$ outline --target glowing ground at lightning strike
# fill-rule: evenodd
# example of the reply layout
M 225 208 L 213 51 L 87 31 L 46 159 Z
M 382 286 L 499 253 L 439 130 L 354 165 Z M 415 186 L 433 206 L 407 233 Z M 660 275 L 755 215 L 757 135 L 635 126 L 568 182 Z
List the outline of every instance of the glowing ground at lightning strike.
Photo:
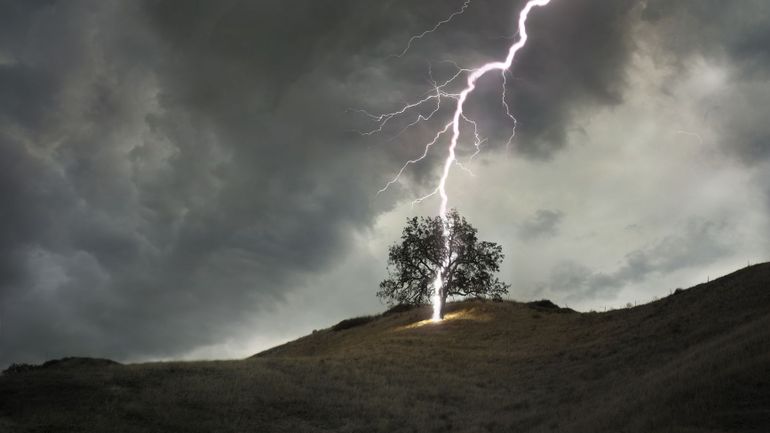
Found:
M 434 93 L 395 112 L 376 116 L 363 111 L 363 113 L 380 123 L 378 128 L 364 134 L 369 135 L 382 131 L 389 121 L 400 116 L 404 116 L 409 110 L 419 107 L 428 102 L 436 100 L 436 107 L 427 117 L 420 114 L 417 119 L 408 126 L 412 126 L 424 120 L 428 120 L 440 110 L 442 98 L 456 99 L 457 103 L 451 121 L 444 126 L 425 147 L 423 154 L 418 158 L 407 161 L 395 177 L 382 188 L 380 192 L 387 190 L 391 185 L 397 182 L 407 167 L 426 158 L 431 148 L 444 135 L 451 130 L 451 137 L 447 155 L 438 185 L 430 194 L 415 201 L 417 203 L 437 194 L 440 198 L 439 214 L 443 224 L 443 235 L 446 251 L 450 252 L 444 259 L 442 269 L 446 268 L 451 261 L 450 238 L 450 223 L 447 217 L 449 196 L 446 190 L 446 184 L 454 164 L 462 167 L 457 160 L 456 151 L 461 132 L 461 125 L 463 121 L 472 125 L 474 129 L 476 152 L 473 156 L 477 155 L 483 141 L 479 136 L 476 123 L 465 114 L 464 107 L 466 101 L 476 88 L 477 81 L 489 72 L 498 71 L 502 73 L 503 83 L 502 104 L 508 117 L 513 121 L 513 133 L 508 143 L 512 140 L 515 133 L 516 120 L 511 113 L 506 98 L 506 73 L 511 67 L 517 53 L 526 45 L 528 38 L 526 24 L 529 14 L 533 8 L 547 6 L 551 0 L 529 0 L 519 15 L 518 24 L 519 39 L 509 49 L 504 61 L 491 62 L 474 69 L 460 69 L 453 77 L 441 84 L 434 82 Z M 433 311 L 432 321 L 441 321 L 441 290 L 443 286 L 443 271 L 439 270 L 433 283 L 433 293 L 432 297 Z M 462 14 L 469 5 L 467 0 L 460 9 L 429 30 L 411 38 L 404 51 L 395 57 L 402 57 L 411 47 L 412 43 L 433 32 L 456 16 Z M 448 93 L 443 90 L 464 73 L 468 74 L 465 87 L 458 93 Z

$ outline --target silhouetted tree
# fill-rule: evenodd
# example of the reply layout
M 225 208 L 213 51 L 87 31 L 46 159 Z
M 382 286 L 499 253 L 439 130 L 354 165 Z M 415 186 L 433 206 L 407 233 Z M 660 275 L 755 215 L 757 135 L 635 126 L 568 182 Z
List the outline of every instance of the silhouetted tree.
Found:
M 477 241 L 477 231 L 455 209 L 447 215 L 449 234 L 449 249 L 443 236 L 444 226 L 440 217 L 419 217 L 408 218 L 399 243 L 394 244 L 389 248 L 388 267 L 389 278 L 381 282 L 377 296 L 390 304 L 427 304 L 433 295 L 437 273 L 441 271 L 443 284 L 439 294 L 442 319 L 447 296 L 461 296 L 500 299 L 510 286 L 501 282 L 493 274 L 499 271 L 499 266 L 504 257 L 501 246 L 493 242 Z

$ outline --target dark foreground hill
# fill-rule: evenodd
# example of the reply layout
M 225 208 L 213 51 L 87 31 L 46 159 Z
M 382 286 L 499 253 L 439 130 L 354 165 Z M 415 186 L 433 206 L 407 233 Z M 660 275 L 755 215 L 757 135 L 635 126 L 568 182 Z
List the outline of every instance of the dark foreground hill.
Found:
M 219 362 L 162 363 L 123 365 L 74 358 L 44 366 L 9 371 L 0 377 L 0 432 L 579 432 L 770 432 L 770 263 L 751 267 L 647 305 L 604 313 L 579 313 L 543 304 L 461 302 L 450 305 L 448 319 L 440 324 L 422 322 L 430 313 L 425 307 L 367 319 L 352 320 L 243 360 Z

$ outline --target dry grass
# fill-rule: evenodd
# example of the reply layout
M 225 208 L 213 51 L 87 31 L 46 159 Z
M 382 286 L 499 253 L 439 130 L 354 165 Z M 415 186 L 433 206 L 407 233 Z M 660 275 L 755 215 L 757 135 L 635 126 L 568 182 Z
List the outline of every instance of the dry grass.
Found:
M 234 361 L 116 365 L 77 363 L 0 376 L 0 432 L 169 432 L 593 432 L 770 432 L 770 264 L 758 265 L 638 308 L 602 313 L 579 313 L 539 308 L 518 303 L 469 302 L 450 304 L 447 320 L 439 324 L 430 323 L 428 307 L 384 315 L 341 331 L 323 330 L 245 360 Z

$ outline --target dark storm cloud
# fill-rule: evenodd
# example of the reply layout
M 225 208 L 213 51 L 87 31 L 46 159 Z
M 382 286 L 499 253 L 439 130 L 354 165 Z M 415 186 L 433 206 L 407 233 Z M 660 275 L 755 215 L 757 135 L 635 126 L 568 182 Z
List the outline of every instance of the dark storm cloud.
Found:
M 324 268 L 346 244 L 350 231 L 366 225 L 372 212 L 369 198 L 374 184 L 356 173 L 370 166 L 328 113 L 345 111 L 334 94 L 343 83 L 318 74 L 313 42 L 335 28 L 333 22 L 308 29 L 319 12 L 310 6 L 291 23 L 274 4 L 271 16 L 256 8 L 217 10 L 219 28 L 208 28 L 209 11 L 175 9 L 183 21 L 168 24 L 158 7 L 95 2 L 7 5 L 22 24 L 12 38 L 11 61 L 0 66 L 3 146 L 2 303 L 2 362 L 38 359 L 70 353 L 103 354 L 118 357 L 175 353 L 226 335 L 230 325 L 276 300 L 304 273 Z M 281 47 L 274 40 L 293 39 L 294 45 Z M 249 17 L 265 28 L 253 27 Z
M 564 216 L 563 212 L 556 210 L 546 210 L 540 209 L 531 218 L 523 222 L 519 227 L 519 237 L 524 240 L 530 240 L 545 237 L 554 236 L 558 231 L 558 227 Z
M 724 225 L 708 221 L 692 221 L 688 222 L 680 234 L 669 236 L 646 248 L 633 251 L 626 255 L 620 267 L 612 273 L 596 272 L 587 267 L 575 262 L 564 262 L 554 268 L 550 280 L 543 288 L 556 293 L 564 293 L 566 299 L 571 301 L 588 298 L 598 298 L 616 294 L 628 284 L 643 282 L 652 274 L 667 274 L 676 270 L 713 263 L 731 252 L 719 235 L 725 230 Z
M 684 69 L 700 56 L 729 65 L 732 81 L 728 91 L 712 100 L 704 101 L 702 116 L 720 127 L 724 135 L 723 148 L 749 165 L 770 158 L 770 127 L 766 121 L 767 115 L 764 109 L 770 102 L 770 93 L 767 85 L 770 80 L 770 4 L 762 0 L 752 0 L 729 4 L 715 0 L 685 0 L 677 1 L 653 0 L 647 2 L 642 17 L 658 34 L 661 45 L 658 59 Z
M 0 309 L 2 364 L 14 360 L 35 360 L 72 353 L 125 357 L 169 355 L 223 339 L 247 317 L 268 308 L 310 275 L 331 265 L 349 243 L 353 231 L 367 227 L 375 213 L 371 198 L 382 178 L 363 174 L 379 172 L 378 150 L 360 146 L 346 122 L 346 108 L 360 101 L 345 88 L 361 39 L 339 31 L 357 10 L 347 3 L 321 5 L 307 0 L 288 8 L 280 2 L 205 4 L 83 2 L 4 5 L 18 32 L 7 31 L 0 74 L 3 151 L 2 302 Z M 374 204 L 386 208 L 387 199 Z
M 374 194 L 406 157 L 412 157 L 433 132 L 427 123 L 388 143 L 397 125 L 380 137 L 365 139 L 352 132 L 373 127 L 348 108 L 388 111 L 429 89 L 426 63 L 431 62 L 437 79 L 453 72 L 446 59 L 467 67 L 500 56 L 510 43 L 511 21 L 523 2 L 477 0 L 465 15 L 431 37 L 420 40 L 405 58 L 393 59 L 409 38 L 458 6 L 442 0 L 365 2 L 324 0 L 191 2 L 79 1 L 0 2 L 0 313 L 0 364 L 77 354 L 130 358 L 174 355 L 217 342 L 332 265 L 350 248 L 354 231 L 365 230 L 402 195 Z M 522 52 L 509 83 L 509 99 L 519 121 L 516 150 L 527 157 L 547 159 L 563 147 L 575 111 L 622 102 L 626 65 L 634 48 L 631 30 L 641 8 L 636 1 L 562 0 L 532 15 L 529 48 Z M 480 83 L 480 96 L 469 104 L 494 148 L 506 141 L 510 126 L 499 115 L 499 77 Z M 530 236 L 550 235 L 557 229 L 561 213 L 539 213 L 524 230 Z M 746 55 L 746 65 L 761 53 L 761 32 L 736 39 L 731 49 L 759 54 Z M 647 253 L 616 280 L 623 282 L 645 269 L 665 269 Z M 409 174 L 416 185 L 429 178 L 434 159 Z M 674 253 L 660 250 L 673 263 L 684 266 Z
M 642 19 L 657 26 L 656 30 L 664 36 L 661 40 L 673 61 L 676 56 L 698 52 L 714 56 L 726 56 L 737 62 L 737 67 L 766 64 L 755 71 L 766 75 L 768 71 L 766 67 L 770 59 L 770 48 L 767 44 L 770 19 L 770 6 L 764 0 L 747 0 L 737 4 L 726 4 L 718 0 L 681 0 L 672 2 L 664 0 L 647 0 L 644 4 Z

